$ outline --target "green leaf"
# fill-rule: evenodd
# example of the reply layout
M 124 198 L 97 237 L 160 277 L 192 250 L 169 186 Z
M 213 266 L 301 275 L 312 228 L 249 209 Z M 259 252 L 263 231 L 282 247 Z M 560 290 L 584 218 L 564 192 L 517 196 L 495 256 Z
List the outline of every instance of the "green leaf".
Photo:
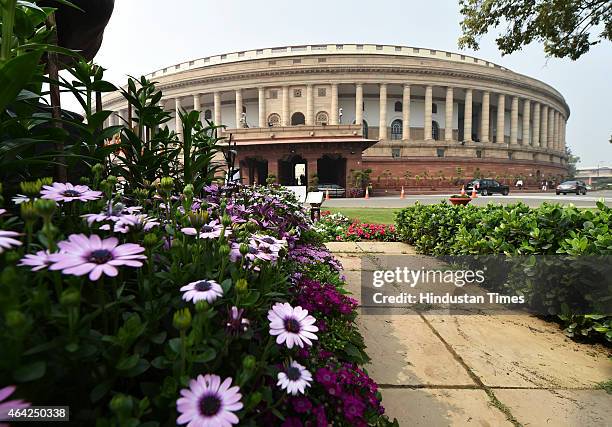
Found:
M 33 51 L 18 56 L 0 65 L 0 111 L 4 111 L 8 105 L 14 101 L 21 91 L 31 80 L 39 64 L 42 52 L 40 51 Z
M 119 370 L 128 370 L 134 367 L 138 363 L 139 359 L 139 355 L 135 354 L 125 358 L 121 359 L 117 365 L 116 364 L 116 368 Z
M 22 366 L 13 372 L 13 377 L 15 381 L 22 382 L 27 382 L 31 381 L 36 380 L 43 377 L 46 371 L 46 361 L 39 361 L 28 365 Z
M 194 357 L 193 362 L 200 363 L 206 363 L 211 361 L 215 359 L 216 355 L 216 352 L 214 348 L 208 348 L 203 352 Z
M 110 390 L 112 386 L 112 381 L 108 380 L 110 381 L 105 381 L 98 384 L 94 387 L 90 393 L 90 399 L 92 403 L 96 403 L 98 401 L 107 394 Z

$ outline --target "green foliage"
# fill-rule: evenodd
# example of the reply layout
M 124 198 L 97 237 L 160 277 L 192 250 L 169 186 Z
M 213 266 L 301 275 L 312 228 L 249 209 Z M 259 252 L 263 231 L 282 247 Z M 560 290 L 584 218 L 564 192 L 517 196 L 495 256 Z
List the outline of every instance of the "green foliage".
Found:
M 492 254 L 519 255 L 546 255 L 563 254 L 569 256 L 612 255 L 612 210 L 600 201 L 596 210 L 582 210 L 572 206 L 563 206 L 546 203 L 535 209 L 521 203 L 506 206 L 490 204 L 485 207 L 465 206 L 452 206 L 444 202 L 436 205 L 415 205 L 404 209 L 396 215 L 396 229 L 400 240 L 414 245 L 419 252 L 436 256 L 447 255 L 488 255 Z M 612 316 L 593 315 L 577 316 L 569 310 L 559 315 L 568 335 L 574 337 L 600 336 L 612 342 Z M 555 290 L 551 289 L 545 297 L 555 301 Z M 560 281 L 572 281 L 569 277 L 559 277 Z M 567 275 L 551 271 L 547 274 Z
M 547 56 L 563 58 L 568 57 L 575 61 L 589 50 L 591 46 L 598 44 L 605 40 L 612 41 L 612 11 L 609 0 L 584 0 L 568 1 L 546 0 L 460 0 L 461 13 L 464 18 L 461 24 L 463 34 L 459 40 L 459 47 L 479 49 L 479 39 L 491 30 L 502 27 L 506 30 L 496 38 L 497 45 L 502 54 L 510 54 L 533 42 L 543 42 Z

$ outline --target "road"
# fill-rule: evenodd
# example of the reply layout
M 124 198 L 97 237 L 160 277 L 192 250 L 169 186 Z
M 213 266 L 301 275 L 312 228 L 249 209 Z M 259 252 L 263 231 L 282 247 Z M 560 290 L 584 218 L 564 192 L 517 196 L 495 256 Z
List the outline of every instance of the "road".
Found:
M 605 190 L 591 192 L 585 196 L 567 195 L 557 195 L 553 193 L 526 193 L 512 192 L 507 196 L 498 195 L 492 196 L 480 196 L 471 203 L 481 207 L 491 202 L 505 204 L 512 204 L 521 201 L 529 206 L 534 207 L 540 206 L 543 202 L 567 204 L 573 204 L 579 207 L 595 207 L 597 201 L 603 198 L 606 205 L 612 207 L 612 190 Z M 399 208 L 412 205 L 417 201 L 423 204 L 434 204 L 438 203 L 442 200 L 447 200 L 450 195 L 418 195 L 408 194 L 404 199 L 400 199 L 399 196 L 386 197 L 371 197 L 368 199 L 361 198 L 357 199 L 333 199 L 324 202 L 323 207 L 351 207 L 358 208 L 365 207 L 388 208 Z

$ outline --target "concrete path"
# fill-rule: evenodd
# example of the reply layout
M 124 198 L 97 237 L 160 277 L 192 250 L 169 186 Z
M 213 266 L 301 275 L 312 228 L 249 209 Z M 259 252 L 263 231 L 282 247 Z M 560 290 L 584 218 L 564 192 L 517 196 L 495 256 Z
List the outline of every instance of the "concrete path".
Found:
M 391 314 L 364 314 L 357 320 L 373 362 L 366 369 L 380 385 L 385 408 L 391 418 L 396 417 L 402 426 L 581 426 L 612 426 L 612 395 L 598 388 L 599 383 L 612 380 L 612 363 L 609 351 L 603 347 L 577 343 L 568 339 L 556 325 L 528 315 L 447 315 L 419 314 L 406 308 L 391 309 Z M 360 299 L 361 257 L 379 258 L 384 255 L 418 256 L 410 246 L 397 243 L 346 243 L 334 242 L 327 245 L 343 263 L 350 292 Z

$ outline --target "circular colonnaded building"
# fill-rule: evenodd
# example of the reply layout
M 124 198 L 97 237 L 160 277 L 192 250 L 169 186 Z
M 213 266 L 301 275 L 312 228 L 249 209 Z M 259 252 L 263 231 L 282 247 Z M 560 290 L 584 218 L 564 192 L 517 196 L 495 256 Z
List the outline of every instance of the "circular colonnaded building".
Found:
M 237 145 L 237 159 L 242 181 L 248 184 L 263 183 L 273 174 L 282 185 L 304 185 L 316 175 L 318 182 L 351 188 L 356 185 L 354 171 L 370 169 L 374 187 L 395 187 L 418 184 L 422 180 L 445 182 L 475 176 L 515 179 L 519 177 L 532 183 L 545 179 L 558 179 L 566 174 L 565 129 L 570 110 L 562 95 L 546 83 L 514 72 L 485 60 L 450 52 L 413 47 L 363 44 L 326 44 L 280 47 L 236 52 L 198 59 L 170 66 L 147 75 L 163 92 L 162 104 L 175 118 L 169 122 L 170 129 L 176 129 L 177 111 L 194 109 L 202 112 L 202 117 L 225 126 L 224 136 L 231 134 Z M 117 124 L 128 117 L 127 103 L 117 92 L 104 97 L 104 107 L 115 111 L 107 124 Z

